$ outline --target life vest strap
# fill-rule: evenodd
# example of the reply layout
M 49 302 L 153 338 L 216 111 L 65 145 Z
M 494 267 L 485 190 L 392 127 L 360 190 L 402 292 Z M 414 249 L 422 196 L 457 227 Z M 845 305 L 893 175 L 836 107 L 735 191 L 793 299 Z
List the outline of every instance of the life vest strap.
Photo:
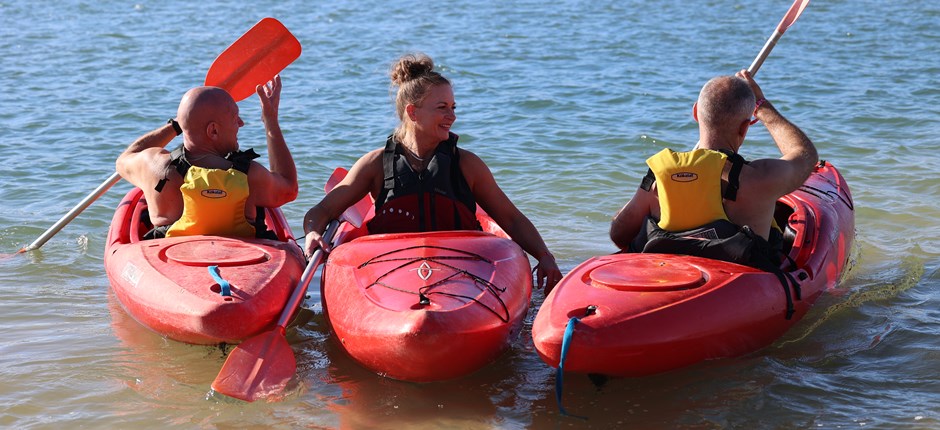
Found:
M 653 169 L 648 169 L 647 173 L 644 177 L 641 183 L 640 187 L 645 191 L 649 192 L 652 186 L 656 180 L 655 175 L 652 170 Z
M 394 165 L 397 146 L 397 143 L 394 138 L 394 135 L 390 135 L 387 140 L 385 148 L 383 151 L 383 173 L 384 177 L 383 188 L 383 195 L 385 190 L 389 190 L 394 189 L 395 183 L 395 173 Z
M 170 153 L 170 161 L 164 171 L 164 178 L 160 179 L 154 189 L 158 192 L 162 191 L 168 181 L 170 171 L 175 170 L 184 179 L 188 171 L 193 165 L 187 160 L 184 146 L 180 145 Z M 261 157 L 251 147 L 247 150 L 230 152 L 224 158 L 233 164 L 232 168 L 247 175 L 252 160 Z
M 728 183 L 722 198 L 735 202 L 740 183 L 740 179 L 739 177 L 744 164 L 748 163 L 741 155 L 726 149 L 717 150 L 726 155 L 732 164 L 728 177 Z

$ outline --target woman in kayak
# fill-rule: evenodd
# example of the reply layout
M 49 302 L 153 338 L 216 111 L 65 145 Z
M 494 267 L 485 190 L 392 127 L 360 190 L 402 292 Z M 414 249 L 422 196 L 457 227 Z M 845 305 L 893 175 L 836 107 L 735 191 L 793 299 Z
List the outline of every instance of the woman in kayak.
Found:
M 397 86 L 396 111 L 400 124 L 388 138 L 384 147 L 368 152 L 353 165 L 348 175 L 315 206 L 307 212 L 304 221 L 306 237 L 305 251 L 309 256 L 318 247 L 329 248 L 321 236 L 326 224 L 370 192 L 375 200 L 375 217 L 367 224 L 370 234 L 451 230 L 482 230 L 475 217 L 477 203 L 527 252 L 538 260 L 536 276 L 538 287 L 546 286 L 546 295 L 560 279 L 561 274 L 553 257 L 536 228 L 509 199 L 499 187 L 487 166 L 476 154 L 456 146 L 458 136 L 449 130 L 456 119 L 454 95 L 450 81 L 435 70 L 432 59 L 425 55 L 406 54 L 395 62 L 390 71 L 392 85 Z

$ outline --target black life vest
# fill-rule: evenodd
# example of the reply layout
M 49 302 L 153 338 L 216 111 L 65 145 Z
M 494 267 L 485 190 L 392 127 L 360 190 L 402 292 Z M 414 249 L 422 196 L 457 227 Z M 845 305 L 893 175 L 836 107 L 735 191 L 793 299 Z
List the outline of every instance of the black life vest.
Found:
M 369 234 L 458 230 L 483 230 L 475 216 L 477 206 L 471 190 L 460 169 L 456 134 L 450 133 L 449 139 L 438 144 L 427 167 L 420 173 L 415 172 L 407 161 L 400 142 L 392 136 L 388 138 L 382 157 L 384 177 L 383 188 L 375 203 L 375 216 L 368 224 Z

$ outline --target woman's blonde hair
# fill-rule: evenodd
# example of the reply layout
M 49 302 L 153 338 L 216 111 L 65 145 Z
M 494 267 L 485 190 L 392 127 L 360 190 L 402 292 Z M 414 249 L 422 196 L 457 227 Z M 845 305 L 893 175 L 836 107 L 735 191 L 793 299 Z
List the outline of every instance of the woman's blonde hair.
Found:
M 424 53 L 405 54 L 393 63 L 390 69 L 391 86 L 398 88 L 395 103 L 399 124 L 393 133 L 398 140 L 404 139 L 406 123 L 405 116 L 406 106 L 410 104 L 419 105 L 426 96 L 431 88 L 437 85 L 451 85 L 450 81 L 435 70 L 433 60 Z

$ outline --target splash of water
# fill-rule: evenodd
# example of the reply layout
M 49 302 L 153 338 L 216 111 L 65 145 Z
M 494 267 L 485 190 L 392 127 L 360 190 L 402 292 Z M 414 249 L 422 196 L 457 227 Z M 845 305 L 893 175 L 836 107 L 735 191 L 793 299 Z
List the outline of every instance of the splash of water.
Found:
M 925 272 L 925 265 L 920 257 L 910 256 L 900 261 L 896 269 L 889 272 L 899 276 L 892 276 L 889 280 L 877 282 L 850 292 L 842 301 L 826 308 L 820 316 L 816 318 L 798 334 L 787 340 L 777 344 L 777 348 L 782 348 L 789 344 L 803 341 L 828 320 L 845 311 L 858 308 L 867 303 L 895 297 L 915 286 L 922 280 Z

